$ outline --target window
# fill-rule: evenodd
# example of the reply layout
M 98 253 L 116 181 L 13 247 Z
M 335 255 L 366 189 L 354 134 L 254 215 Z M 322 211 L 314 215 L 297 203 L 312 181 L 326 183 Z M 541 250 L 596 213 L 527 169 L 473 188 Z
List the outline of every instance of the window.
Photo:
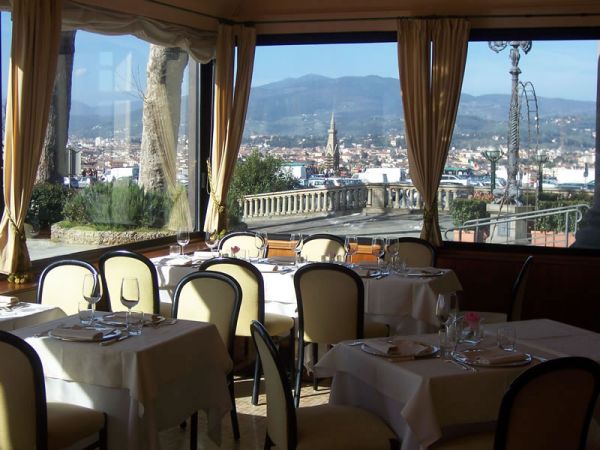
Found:
M 187 53 L 179 49 L 156 46 L 130 36 L 107 36 L 81 31 L 73 33 L 63 32 L 55 92 L 71 94 L 55 96 L 51 109 L 47 137 L 27 220 L 30 226 L 28 244 L 32 260 L 131 241 L 133 235 L 145 240 L 173 234 L 180 227 L 190 228 L 191 218 L 188 203 L 188 86 Z
M 240 169 L 234 176 L 246 192 L 234 184 L 229 196 L 230 209 L 251 228 L 276 233 L 317 231 L 364 236 L 418 236 L 421 228 L 420 199 L 411 182 L 407 158 L 395 43 L 257 46 L 253 80 L 239 167 L 249 160 L 277 158 L 288 183 L 264 183 L 251 186 L 239 180 Z M 511 79 L 510 44 L 503 50 L 493 51 L 487 42 L 470 42 L 461 100 L 453 139 L 439 192 L 440 223 L 443 239 L 529 245 L 571 245 L 577 220 L 592 201 L 595 157 L 595 112 L 598 40 L 551 41 L 534 40 L 527 54 L 520 48 L 519 107 L 519 165 L 514 180 L 507 175 L 507 157 Z M 515 208 L 498 207 L 491 196 L 491 158 L 495 159 L 495 151 L 499 151 L 495 174 L 496 200 L 508 186 L 515 186 Z M 498 217 L 508 210 L 525 214 L 562 206 L 576 209 L 513 221 Z M 465 221 L 479 217 L 496 218 L 490 222 L 465 227 Z M 555 233 L 566 228 L 572 231 L 568 236 Z M 542 194 L 538 190 L 540 167 Z

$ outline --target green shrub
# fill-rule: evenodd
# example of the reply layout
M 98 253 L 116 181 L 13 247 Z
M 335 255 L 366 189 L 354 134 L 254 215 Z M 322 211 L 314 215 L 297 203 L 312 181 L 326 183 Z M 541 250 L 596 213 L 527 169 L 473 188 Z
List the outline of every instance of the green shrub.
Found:
M 118 181 L 113 183 L 97 183 L 79 191 L 67 201 L 63 210 L 65 220 L 82 225 L 92 225 L 97 229 L 127 229 L 144 227 L 151 228 L 161 228 L 165 226 L 171 206 L 171 202 L 167 194 L 159 191 L 147 191 L 131 181 Z
M 546 216 L 535 219 L 534 229 L 541 231 L 549 231 L 564 232 L 566 227 L 566 218 L 564 213 L 561 214 Z M 562 199 L 564 200 L 549 200 L 539 201 L 538 206 L 538 210 L 548 209 L 574 205 L 585 203 L 591 206 L 590 201 L 572 200 Z M 569 226 L 569 231 L 571 232 L 575 231 L 576 213 L 574 212 L 568 214 Z
M 490 217 L 486 210 L 486 206 L 488 202 L 482 200 L 472 199 L 465 199 L 459 198 L 453 200 L 450 211 L 453 221 L 454 227 L 462 226 L 466 221 L 476 219 L 485 218 Z
M 25 222 L 30 224 L 39 226 L 41 228 L 47 228 L 52 224 L 63 220 L 63 207 L 69 195 L 69 189 L 60 184 L 44 182 L 34 185 L 31 199 Z

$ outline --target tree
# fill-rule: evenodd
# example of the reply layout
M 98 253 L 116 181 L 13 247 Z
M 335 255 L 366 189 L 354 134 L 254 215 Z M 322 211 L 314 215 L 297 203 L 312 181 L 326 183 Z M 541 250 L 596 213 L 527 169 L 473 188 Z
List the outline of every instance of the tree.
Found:
M 71 103 L 71 90 L 76 30 L 72 31 L 63 31 L 61 35 L 59 56 L 48 120 L 48 125 L 43 148 L 38 167 L 36 179 L 37 183 L 46 182 L 57 182 L 62 176 L 76 174 L 71 166 L 72 155 L 66 146 L 68 138 L 68 133 Z
M 227 197 L 228 228 L 238 223 L 242 213 L 239 201 L 244 195 L 251 195 L 263 193 L 283 191 L 292 189 L 298 185 L 298 183 L 291 173 L 282 171 L 283 161 L 281 158 L 270 155 L 262 155 L 256 148 L 243 160 L 238 160 Z

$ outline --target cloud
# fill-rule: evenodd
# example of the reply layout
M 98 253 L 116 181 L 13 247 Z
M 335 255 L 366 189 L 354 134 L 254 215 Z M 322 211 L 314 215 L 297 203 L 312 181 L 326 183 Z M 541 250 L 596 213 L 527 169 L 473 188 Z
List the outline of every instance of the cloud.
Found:
M 87 68 L 78 68 L 73 71 L 73 75 L 76 77 L 79 77 L 84 76 L 87 72 L 88 71 Z

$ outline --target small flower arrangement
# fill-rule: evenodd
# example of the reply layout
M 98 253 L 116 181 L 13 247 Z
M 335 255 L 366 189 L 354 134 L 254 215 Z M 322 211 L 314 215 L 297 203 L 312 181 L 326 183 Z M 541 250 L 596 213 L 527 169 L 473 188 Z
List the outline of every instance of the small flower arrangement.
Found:
M 467 323 L 469 327 L 469 328 L 474 329 L 478 327 L 480 322 L 481 318 L 480 314 L 476 312 L 470 311 L 471 312 L 466 312 L 464 315 L 464 319 Z
M 473 341 L 477 342 L 483 337 L 482 320 L 480 313 L 470 311 L 464 314 L 463 318 L 467 325 L 463 330 L 463 339 L 469 341 Z
M 238 246 L 232 246 L 231 248 L 231 252 L 234 256 L 240 251 L 240 247 Z

